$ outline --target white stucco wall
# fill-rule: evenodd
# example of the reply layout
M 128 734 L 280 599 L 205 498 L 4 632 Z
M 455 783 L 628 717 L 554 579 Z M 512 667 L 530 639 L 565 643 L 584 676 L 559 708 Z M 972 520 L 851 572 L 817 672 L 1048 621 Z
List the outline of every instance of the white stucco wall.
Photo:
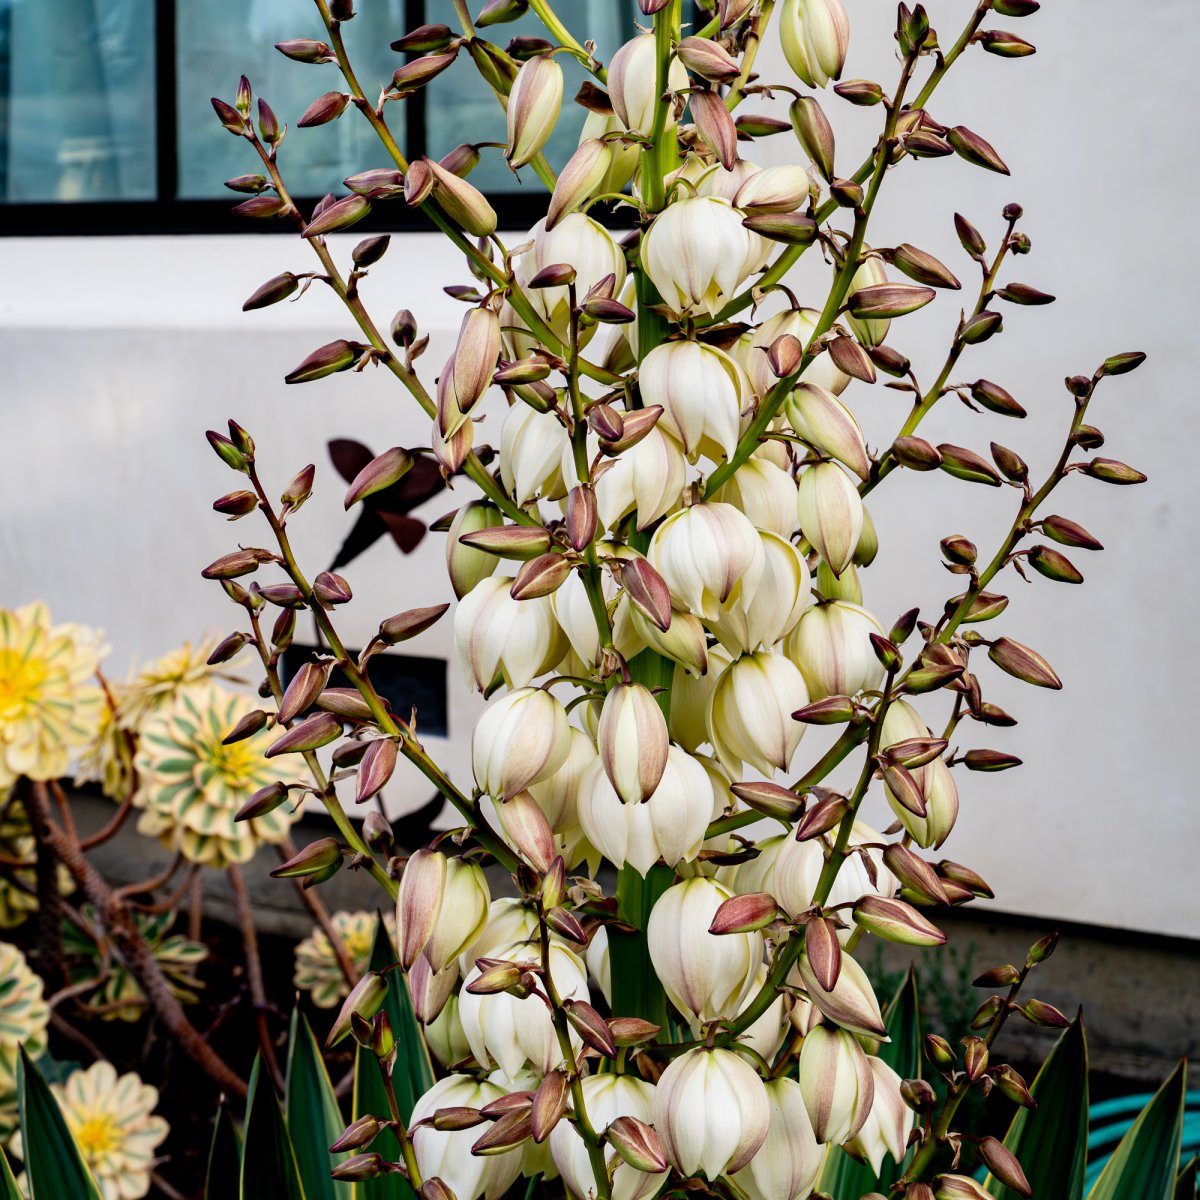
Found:
M 1035 251 L 1004 274 L 1058 294 L 1052 308 L 1004 310 L 1008 334 L 968 353 L 954 378 L 992 377 L 1030 409 L 1025 423 L 969 413 L 949 398 L 927 423 L 928 437 L 984 448 L 994 438 L 1022 452 L 1040 475 L 1057 452 L 1048 436 L 1070 418 L 1061 380 L 1117 350 L 1144 349 L 1151 359 L 1138 374 L 1105 385 L 1093 410 L 1112 454 L 1149 472 L 1149 486 L 1125 491 L 1073 478 L 1052 507 L 1081 521 L 1110 548 L 1104 555 L 1073 554 L 1088 579 L 1083 589 L 1008 578 L 1012 602 L 1000 628 L 1047 653 L 1067 685 L 1062 695 L 1021 687 L 985 668 L 988 694 L 1022 718 L 1015 731 L 963 730 L 963 745 L 990 745 L 1020 754 L 1027 767 L 1001 776 L 959 775 L 964 812 L 946 853 L 979 869 L 996 887 L 999 908 L 1193 937 L 1200 926 L 1195 870 L 1200 824 L 1195 797 L 1190 690 L 1197 665 L 1196 475 L 1190 457 L 1200 426 L 1189 367 L 1194 318 L 1190 284 L 1200 253 L 1200 232 L 1189 202 L 1200 181 L 1179 108 L 1200 52 L 1200 23 L 1191 4 L 1161 0 L 1130 19 L 1126 4 L 1050 4 L 1033 20 L 1015 24 L 1042 52 L 1015 63 L 976 53 L 974 77 L 952 75 L 930 108 L 944 124 L 965 123 L 993 141 L 1014 171 L 1009 180 L 951 161 L 906 163 L 889 177 L 872 239 L 879 246 L 909 240 L 943 258 L 972 289 L 972 267 L 956 244 L 950 215 L 962 210 L 994 241 L 1005 202 L 1021 200 Z M 207 506 L 233 483 L 201 436 L 234 415 L 257 436 L 263 468 L 279 488 L 306 461 L 318 464 L 318 494 L 292 525 L 299 553 L 315 574 L 348 525 L 323 445 L 330 436 L 356 436 L 378 450 L 425 439 L 417 408 L 382 370 L 286 389 L 281 376 L 318 343 L 353 332 L 335 299 L 317 287 L 298 303 L 243 316 L 240 301 L 274 272 L 309 268 L 307 248 L 284 236 L 7 240 L 0 275 L 0 392 L 7 452 L 0 482 L 0 604 L 45 596 L 58 617 L 103 624 L 114 646 L 114 671 L 207 629 L 227 629 L 234 611 L 197 571 L 251 528 L 225 525 Z M 949 592 L 936 539 L 961 531 L 986 550 L 1006 528 L 1016 495 L 929 476 L 897 476 L 871 503 L 884 548 L 866 579 L 866 603 L 886 622 L 916 602 L 932 615 Z M 434 338 L 425 373 L 432 380 L 462 312 L 438 287 L 465 274 L 433 236 L 404 235 L 372 274 L 364 294 L 383 324 L 398 307 L 411 307 Z M 408 560 L 383 543 L 347 570 L 357 598 L 340 617 L 352 642 L 367 637 L 382 614 L 444 598 L 439 534 Z M 929 381 L 936 373 L 958 312 L 954 299 L 900 322 L 891 340 Z M 889 35 L 859 36 L 875 0 L 849 0 L 856 33 L 847 75 L 893 78 Z M 890 441 L 907 405 L 897 393 L 855 385 L 848 393 L 876 446 Z M 877 116 L 829 99 L 844 135 L 838 161 L 848 172 L 863 158 Z M 452 672 L 452 745 L 430 740 L 463 783 L 472 699 Z M 449 654 L 448 620 L 413 647 L 422 654 Z M 965 3 L 929 5 L 946 42 Z M 802 297 L 814 295 L 821 267 L 811 254 L 794 281 Z M 759 60 L 765 80 L 779 75 L 778 53 L 768 46 Z M 429 796 L 417 779 L 395 798 L 405 807 Z M 763 146 L 762 160 L 792 152 L 787 134 Z M 455 503 L 440 497 L 422 515 L 434 517 Z

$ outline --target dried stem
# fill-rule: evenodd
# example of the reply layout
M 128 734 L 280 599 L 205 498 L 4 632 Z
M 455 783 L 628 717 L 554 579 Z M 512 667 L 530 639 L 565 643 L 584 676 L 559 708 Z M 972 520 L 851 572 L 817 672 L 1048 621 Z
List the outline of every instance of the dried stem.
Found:
M 248 892 L 239 867 L 233 863 L 225 870 L 234 895 L 245 956 L 247 978 L 254 1014 L 260 1049 L 276 1087 L 282 1094 L 284 1083 L 269 1025 L 270 1008 L 266 995 L 256 929 Z

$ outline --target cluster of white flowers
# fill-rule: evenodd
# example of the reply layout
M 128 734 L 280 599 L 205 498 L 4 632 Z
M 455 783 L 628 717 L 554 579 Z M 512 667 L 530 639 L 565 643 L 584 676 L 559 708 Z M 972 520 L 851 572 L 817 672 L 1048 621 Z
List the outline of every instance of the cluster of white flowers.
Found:
M 571 1196 L 597 1196 L 593 1139 L 600 1137 L 615 1200 L 638 1200 L 660 1188 L 664 1171 L 729 1179 L 751 1200 L 801 1200 L 815 1188 L 828 1145 L 875 1165 L 902 1160 L 913 1120 L 894 1070 L 864 1049 L 887 1037 L 879 1004 L 865 973 L 847 951 L 831 966 L 803 949 L 806 921 L 821 923 L 836 950 L 855 928 L 818 914 L 871 899 L 884 904 L 903 940 L 908 908 L 878 832 L 856 822 L 846 860 L 830 885 L 823 877 L 836 819 L 797 838 L 800 796 L 754 844 L 712 824 L 755 815 L 739 798 L 749 787 L 784 793 L 805 724 L 793 715 L 820 701 L 862 702 L 878 695 L 886 668 L 872 643 L 886 628 L 863 604 L 858 570 L 875 556 L 875 532 L 857 489 L 871 467 L 862 431 L 843 395 L 852 379 L 827 348 L 835 335 L 873 347 L 887 327 L 825 330 L 818 311 L 794 303 L 720 338 L 702 333 L 769 262 L 777 245 L 746 222 L 754 215 L 803 212 L 820 186 L 803 167 L 760 168 L 743 158 L 726 170 L 697 140 L 666 184 L 666 200 L 630 259 L 607 228 L 579 209 L 593 193 L 621 186 L 637 168 L 615 134 L 651 134 L 656 110 L 654 36 L 643 34 L 613 56 L 608 77 L 613 116 L 590 119 L 577 153 L 561 174 L 551 207 L 513 263 L 516 280 L 554 339 L 601 362 L 629 364 L 625 386 L 601 394 L 585 379 L 572 395 L 545 382 L 554 353 L 505 299 L 498 348 L 492 326 L 466 320 L 443 380 L 480 361 L 499 370 L 510 403 L 499 440 L 498 476 L 511 505 L 478 500 L 458 510 L 447 540 L 447 565 L 458 597 L 453 634 L 462 675 L 489 701 L 473 732 L 473 768 L 482 819 L 521 865 L 522 897 L 495 899 L 476 864 L 429 848 L 410 858 L 400 885 L 397 930 L 401 958 L 435 1057 L 452 1071 L 417 1103 L 414 1152 L 423 1177 L 438 1176 L 460 1200 L 500 1197 L 519 1174 L 560 1174 Z M 643 930 L 654 972 L 673 1009 L 686 1048 L 667 1047 L 613 1006 L 612 956 L 599 888 L 566 873 L 604 863 L 646 877 L 657 864 L 675 871 Z M 838 76 L 848 32 L 839 0 L 787 2 L 782 15 L 788 62 L 810 87 Z M 896 814 L 918 846 L 940 845 L 953 824 L 958 802 L 946 764 L 935 757 L 908 771 L 924 803 L 887 792 Z M 472 1155 L 479 1131 L 434 1114 L 462 1108 L 534 1113 L 533 1126 Z M 644 347 L 630 305 L 637 272 L 650 281 L 671 318 L 665 337 Z M 562 92 L 529 79 L 509 143 L 530 157 L 522 122 L 541 130 Z M 913 708 L 894 705 L 879 746 L 930 736 Z M 879 259 L 869 258 L 855 286 L 886 283 Z M 764 1069 L 785 1048 L 800 1066 L 776 1078 Z M 748 443 L 745 436 L 770 396 L 776 414 Z M 553 1111 L 548 1139 L 536 1137 L 542 1104 Z M 687 71 L 673 58 L 671 86 L 686 87 Z M 435 454 L 449 462 L 443 430 L 435 433 Z M 553 1109 L 560 1081 L 579 1085 Z

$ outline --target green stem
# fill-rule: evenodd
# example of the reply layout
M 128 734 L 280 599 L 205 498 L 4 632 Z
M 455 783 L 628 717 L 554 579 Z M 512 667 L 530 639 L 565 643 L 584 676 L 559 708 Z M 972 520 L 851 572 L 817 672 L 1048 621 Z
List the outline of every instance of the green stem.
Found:
M 249 477 L 278 545 L 286 573 L 299 590 L 316 623 L 348 681 L 361 695 L 381 731 L 396 738 L 401 753 L 420 770 L 455 807 L 470 825 L 477 841 L 508 869 L 516 870 L 517 860 L 505 844 L 490 833 L 481 821 L 476 807 L 449 779 L 418 742 L 410 728 L 394 718 L 368 678 L 353 660 L 296 560 L 286 530 L 269 501 L 252 463 Z M 322 797 L 328 812 L 349 845 L 365 859 L 372 875 L 394 898 L 398 891 L 397 884 L 378 863 L 348 819 L 336 794 L 325 793 Z
M 753 303 L 754 292 L 771 286 L 780 281 L 797 262 L 807 247 L 793 246 L 784 250 L 776 261 L 751 287 L 731 300 L 717 316 L 702 324 L 718 324 L 728 322 Z M 923 108 L 944 76 L 966 47 L 991 7 L 990 0 L 981 0 L 956 43 L 939 62 L 909 110 Z M 872 173 L 875 156 L 873 151 L 850 177 L 855 182 L 863 184 Z M 837 203 L 829 198 L 813 213 L 818 227 L 836 211 Z M 701 32 L 701 36 L 712 36 L 716 31 L 715 19 Z M 899 96 L 895 103 L 899 109 Z
M 744 89 L 752 73 L 759 49 L 770 22 L 775 0 L 761 0 L 758 12 L 753 19 L 741 60 L 741 70 L 725 98 L 726 107 L 732 112 L 745 97 Z
M 602 83 L 607 83 L 607 73 L 603 66 L 596 64 L 592 56 L 574 36 L 554 12 L 547 0 L 530 0 L 530 7 L 558 43 L 567 50 L 597 79 Z
M 1010 239 L 1016 222 L 1014 218 L 1009 223 L 1001 244 L 990 265 L 985 270 L 976 302 L 970 317 L 960 323 L 941 371 L 931 388 L 917 398 L 909 415 L 896 438 L 911 436 L 942 396 L 950 375 L 966 346 L 959 335 L 964 324 L 984 311 L 990 301 L 1000 268 L 1011 247 Z M 878 465 L 869 478 L 860 485 L 860 494 L 865 497 L 898 466 L 890 446 L 881 457 Z

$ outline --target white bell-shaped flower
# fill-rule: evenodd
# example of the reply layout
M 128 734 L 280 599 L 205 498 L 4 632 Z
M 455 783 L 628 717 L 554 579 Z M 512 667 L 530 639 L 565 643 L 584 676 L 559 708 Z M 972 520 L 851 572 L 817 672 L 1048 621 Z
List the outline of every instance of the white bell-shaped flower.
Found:
M 556 620 L 550 595 L 515 601 L 510 594 L 514 577 L 502 575 L 483 579 L 464 596 L 454 611 L 454 637 L 456 656 L 464 676 L 481 692 L 488 693 L 500 678 L 510 687 L 523 687 L 555 666 L 562 658 L 566 648 L 561 628 Z
M 853 1034 L 845 1030 L 818 1025 L 804 1037 L 799 1060 L 799 1083 L 815 1136 L 820 1143 L 841 1145 L 859 1133 L 869 1116 L 874 1096 L 874 1078 L 865 1053 Z
M 581 781 L 578 798 L 579 823 L 590 842 L 618 868 L 628 863 L 643 876 L 660 858 L 669 866 L 693 859 L 700 849 L 712 815 L 712 789 L 703 766 L 679 747 L 671 746 L 661 779 L 653 794 L 643 803 L 626 804 L 619 798 L 598 758 Z
M 790 538 L 797 525 L 797 485 L 790 472 L 757 451 L 739 467 L 731 478 L 714 493 L 713 500 L 728 503 L 742 511 L 756 528 L 774 533 L 784 538 Z
M 653 130 L 659 98 L 657 84 L 657 54 L 654 35 L 646 32 L 625 43 L 613 54 L 608 70 L 608 88 L 617 120 L 625 130 L 649 137 Z M 673 91 L 685 90 L 690 83 L 686 67 L 676 58 L 672 58 L 668 70 L 668 88 Z M 668 123 L 674 125 L 674 113 L 668 108 Z
M 751 590 L 740 588 L 708 624 L 721 643 L 734 655 L 763 648 L 770 649 L 792 630 L 805 612 L 811 589 L 810 575 L 805 559 L 789 541 L 775 533 L 759 531 L 763 552 L 763 570 L 756 587 Z
M 676 200 L 658 215 L 642 240 L 641 264 L 669 308 L 681 314 L 699 312 L 714 316 L 734 297 L 756 267 L 761 252 L 756 237 L 742 225 L 742 215 L 727 201 L 713 196 L 696 196 Z
M 759 651 L 739 657 L 723 672 L 712 693 L 707 720 L 708 737 L 721 761 L 731 773 L 737 774 L 741 763 L 746 763 L 767 776 L 787 769 L 804 731 L 804 726 L 792 718 L 792 713 L 808 704 L 808 694 L 800 670 L 782 655 L 769 651 Z
M 481 973 L 477 965 L 465 978 L 459 1008 L 463 1028 L 476 1060 L 488 1067 L 497 1066 L 512 1078 L 527 1066 L 539 1077 L 561 1065 L 563 1057 L 550 1013 L 544 1002 L 535 996 L 520 998 L 506 993 L 474 994 L 468 988 Z M 550 974 L 560 998 L 589 1001 L 586 966 L 576 954 L 560 942 L 550 943 L 549 958 Z M 523 942 L 495 948 L 488 956 L 509 961 L 540 961 L 540 952 Z M 577 1052 L 582 1043 L 572 1030 L 571 1043 Z
M 903 1160 L 916 1115 L 904 1102 L 900 1089 L 902 1080 L 894 1069 L 878 1057 L 870 1056 L 868 1060 L 874 1083 L 874 1098 L 868 1118 L 855 1137 L 845 1144 L 846 1151 L 861 1160 L 868 1162 L 877 1175 L 882 1172 L 885 1155 L 890 1155 L 894 1164 L 900 1164 Z
M 810 87 L 823 87 L 840 78 L 847 51 L 850 32 L 849 21 L 841 0 L 784 0 L 780 14 L 780 37 L 787 62 L 798 77 Z
M 454 1074 L 439 1080 L 416 1101 L 409 1124 L 414 1125 L 413 1147 L 419 1169 L 424 1179 L 436 1177 L 442 1180 L 458 1200 L 499 1200 L 517 1178 L 520 1171 L 522 1154 L 519 1149 L 497 1155 L 479 1156 L 471 1154 L 471 1147 L 479 1135 L 478 1129 L 440 1131 L 421 1123 L 441 1109 L 462 1107 L 479 1108 L 503 1097 L 504 1091 L 493 1083 L 466 1075 Z
M 520 506 L 537 496 L 547 500 L 559 499 L 567 493 L 561 470 L 563 452 L 569 450 L 569 433 L 553 413 L 540 413 L 522 402 L 516 402 L 508 410 L 501 433 L 500 462 L 501 478 L 507 491 Z
M 610 274 L 615 278 L 613 294 L 619 294 L 626 278 L 626 264 L 624 254 L 611 235 L 599 222 L 580 212 L 566 214 L 547 232 L 544 220 L 538 222 L 529 233 L 533 246 L 514 261 L 517 278 L 530 302 L 561 341 L 568 339 L 571 315 L 569 286 L 529 289 L 524 286 L 547 266 L 567 264 L 575 270 L 575 294 L 581 298 Z M 581 344 L 585 343 L 598 326 L 593 325 L 583 333 Z
M 825 1160 L 825 1152 L 815 1137 L 800 1085 L 795 1079 L 785 1076 L 765 1083 L 770 1107 L 769 1131 L 761 1149 L 739 1173 L 733 1179 L 751 1200 L 805 1200 L 815 1186 Z
M 563 764 L 571 747 L 570 728 L 565 710 L 549 692 L 534 688 L 521 688 L 498 696 L 487 705 L 477 722 L 472 739 L 472 755 L 475 778 L 480 790 L 496 798 L 508 798 L 550 775 Z
M 600 1132 L 620 1117 L 632 1117 L 649 1124 L 653 1114 L 654 1085 L 630 1075 L 604 1073 L 587 1076 L 580 1082 L 589 1121 Z M 569 1194 L 577 1200 L 588 1200 L 596 1195 L 596 1183 L 586 1143 L 569 1120 L 559 1120 L 550 1136 L 549 1143 L 551 1153 Z M 662 1173 L 644 1172 L 621 1160 L 612 1145 L 605 1145 L 606 1162 L 612 1171 L 612 1200 L 641 1200 L 658 1189 L 663 1179 Z
M 820 314 L 815 308 L 786 309 L 765 319 L 758 328 L 740 341 L 735 353 L 746 371 L 755 396 L 763 396 L 779 382 L 771 368 L 767 352 L 775 341 L 785 334 L 796 337 L 803 347 L 807 347 L 815 334 Z M 851 377 L 840 370 L 826 351 L 816 356 L 800 376 L 801 381 L 816 385 L 839 396 L 850 383 Z
M 707 649 L 707 671 L 698 675 L 679 665 L 675 667 L 672 680 L 670 713 L 668 724 L 672 740 L 690 752 L 709 741 L 707 721 L 712 695 L 720 678 L 733 660 L 729 652 L 718 644 Z
M 851 564 L 864 525 L 864 509 L 858 489 L 844 469 L 834 461 L 822 461 L 811 465 L 801 472 L 798 484 L 797 514 L 801 531 L 836 576 L 841 576 Z
M 654 904 L 647 926 L 647 943 L 653 968 L 673 1004 L 691 1023 L 697 1032 L 706 1021 L 736 1015 L 759 971 L 763 955 L 763 939 L 759 932 L 716 934 L 708 932 L 719 907 L 735 894 L 712 879 L 696 876 L 671 886 Z
M 547 598 L 558 624 L 575 654 L 585 668 L 593 668 L 599 665 L 603 653 L 596 619 L 581 574 L 573 570 L 562 585 Z M 641 640 L 632 623 L 626 606 L 619 604 L 613 615 L 612 630 L 614 647 L 623 658 L 630 659 L 643 648 Z M 606 602 L 616 589 L 606 573 Z M 522 606 L 532 601 L 521 601 Z
M 726 1049 L 697 1047 L 673 1059 L 658 1081 L 654 1099 L 654 1125 L 671 1163 L 684 1177 L 702 1173 L 709 1180 L 741 1170 L 761 1148 L 770 1129 L 771 1107 L 765 1086 L 755 1069 L 736 1053 Z
M 461 974 L 465 976 L 470 973 L 480 957 L 493 957 L 497 947 L 521 944 L 526 947 L 520 958 L 537 957 L 540 933 L 536 910 L 519 897 L 502 897 L 491 902 L 483 927 L 474 941 L 460 954 L 458 962 Z
M 763 570 L 763 550 L 758 532 L 744 515 L 727 503 L 708 502 L 694 505 L 672 515 L 655 532 L 646 553 L 650 563 L 663 578 L 675 600 L 703 619 L 715 619 L 736 590 L 751 591 L 757 587 Z
M 702 454 L 715 461 L 732 457 L 739 439 L 742 412 L 749 398 L 749 385 L 741 368 L 732 358 L 717 348 L 691 339 L 663 343 L 651 350 L 639 365 L 638 377 L 642 401 L 647 406 L 660 405 L 664 411 L 659 424 L 682 444 L 684 451 L 693 462 Z
M 656 425 L 644 437 L 607 462 L 594 483 L 599 521 L 607 529 L 612 529 L 627 513 L 635 512 L 637 529 L 645 529 L 677 506 L 686 480 L 687 467 L 683 449 L 675 439 Z
M 784 653 L 801 669 L 812 701 L 831 696 L 855 696 L 860 692 L 880 688 L 886 672 L 872 646 L 870 634 L 887 637 L 881 623 L 863 607 L 843 601 L 834 601 L 810 606 L 803 613 L 785 640 Z

